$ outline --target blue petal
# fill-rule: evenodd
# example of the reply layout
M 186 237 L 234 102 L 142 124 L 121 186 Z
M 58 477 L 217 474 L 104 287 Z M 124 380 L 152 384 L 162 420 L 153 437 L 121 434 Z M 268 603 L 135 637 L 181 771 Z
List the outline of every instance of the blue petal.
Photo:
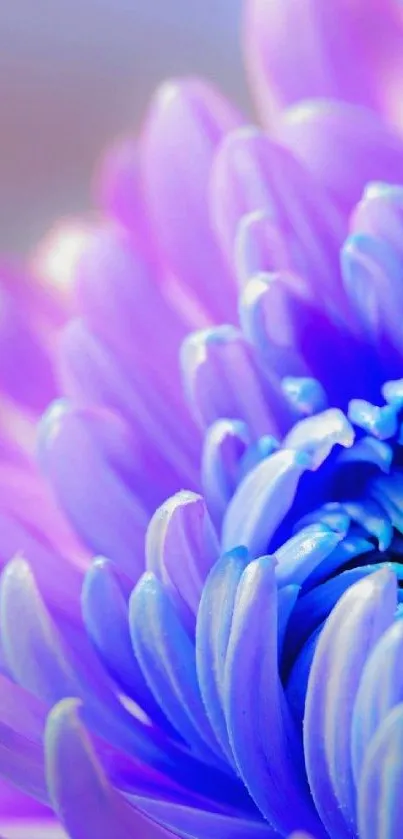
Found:
M 403 670 L 401 665 L 403 653 L 403 625 L 401 621 L 396 621 L 383 635 L 369 657 L 363 673 L 355 704 L 352 731 L 352 755 L 354 775 L 357 783 L 360 775 L 366 751 L 374 734 L 389 712 L 396 705 L 403 701 Z
M 382 476 L 374 479 L 369 486 L 368 490 L 370 494 L 381 506 L 384 510 L 387 517 L 389 517 L 393 527 L 401 533 L 403 533 L 403 473 L 395 471 L 386 478 Z
M 236 488 L 240 463 L 250 443 L 250 437 L 248 429 L 245 423 L 235 420 L 222 419 L 214 423 L 207 431 L 204 441 L 202 458 L 201 475 L 204 496 L 211 516 L 216 526 L 220 527 L 225 510 Z
M 86 575 L 83 586 L 82 599 L 83 616 L 89 635 L 109 672 L 128 696 L 135 701 L 150 718 L 172 735 L 173 730 L 155 701 L 134 655 L 130 637 L 127 600 L 124 595 L 111 563 L 103 558 L 98 558 L 92 565 Z
M 348 448 L 354 444 L 354 431 L 343 412 L 338 409 L 329 409 L 317 415 L 301 420 L 293 427 L 284 440 L 284 447 L 297 450 L 312 455 L 312 469 L 318 469 L 327 458 L 336 444 Z
M 243 456 L 239 465 L 238 478 L 238 483 L 259 463 L 279 450 L 280 444 L 278 440 L 271 435 L 265 435 L 257 440 L 256 442 L 251 443 Z
M 361 428 L 381 441 L 389 439 L 395 435 L 397 430 L 397 414 L 394 406 L 390 405 L 379 407 L 372 404 L 362 399 L 352 399 L 349 404 L 348 411 L 348 417 L 351 423 Z
M 148 683 L 157 701 L 172 724 L 191 747 L 195 755 L 210 763 L 224 764 L 219 747 L 209 724 L 201 697 L 197 677 L 194 645 L 181 624 L 175 609 L 163 587 L 152 573 L 148 573 L 143 575 L 130 597 L 130 632 L 135 653 Z
M 288 450 L 281 450 L 259 464 L 242 481 L 228 506 L 223 525 L 222 541 L 223 549 L 227 551 L 240 545 L 246 546 L 253 556 L 266 553 L 271 538 L 291 506 L 294 499 L 300 477 L 310 465 L 310 458 L 302 453 Z
M 319 524 L 313 524 L 301 530 L 273 554 L 277 562 L 275 572 L 277 583 L 280 588 L 291 583 L 301 585 L 313 570 L 329 556 L 344 537 L 344 532 L 335 532 L 325 525 Z
M 338 454 L 338 459 L 335 468 L 351 465 L 356 468 L 356 465 L 361 463 L 369 465 L 374 465 L 387 474 L 389 473 L 393 460 L 393 447 L 373 437 L 365 436 L 360 439 L 348 450 L 343 451 Z
M 358 787 L 358 818 L 359 834 L 365 839 L 400 839 L 402 834 L 403 808 L 402 796 L 403 776 L 403 707 L 401 703 L 392 710 L 378 730 L 367 751 Z
M 20 558 L 9 563 L 1 578 L 0 595 L 0 627 L 8 665 L 13 676 L 22 686 L 50 705 L 66 697 L 75 696 L 83 701 L 83 712 L 86 722 L 95 732 L 127 754 L 134 755 L 148 765 L 155 766 L 163 772 L 197 787 L 201 780 L 196 774 L 197 765 L 179 747 L 169 741 L 154 728 L 144 724 L 135 716 L 127 711 L 118 700 L 106 675 L 86 641 L 85 635 L 80 636 L 79 652 L 75 653 L 67 644 L 64 638 L 53 623 L 39 594 L 28 565 Z
M 201 600 L 197 620 L 196 643 L 196 654 L 198 678 L 202 696 L 210 722 L 217 738 L 229 762 L 233 764 L 233 756 L 229 742 L 224 712 L 222 707 L 224 667 L 238 586 L 244 570 L 250 559 L 246 549 L 238 549 L 221 558 L 213 568 L 207 580 Z
M 312 794 L 319 813 L 330 835 L 349 837 L 356 834 L 355 819 L 355 789 L 352 772 L 350 746 L 351 727 L 354 703 L 363 669 L 370 651 L 393 620 L 396 604 L 396 577 L 390 570 L 384 569 L 361 581 L 348 590 L 328 619 L 319 639 L 309 677 L 304 720 L 304 748 L 308 778 Z
M 403 379 L 399 379 L 386 382 L 382 388 L 382 394 L 386 401 L 391 405 L 397 410 L 400 411 L 403 407 Z
M 349 516 L 366 530 L 370 536 L 374 536 L 378 541 L 378 547 L 381 552 L 385 551 L 390 547 L 393 536 L 393 528 L 389 519 L 384 513 L 379 505 L 369 499 L 366 499 L 361 502 L 357 501 L 344 502 L 344 507 Z
M 271 825 L 285 835 L 296 827 L 315 827 L 320 837 L 320 827 L 310 803 L 309 793 L 304 781 L 303 760 L 297 735 L 293 728 L 284 697 L 278 671 L 277 595 L 273 561 L 269 558 L 262 558 L 251 563 L 246 569 L 239 584 L 225 663 L 224 708 L 230 741 L 239 772 L 254 800 Z

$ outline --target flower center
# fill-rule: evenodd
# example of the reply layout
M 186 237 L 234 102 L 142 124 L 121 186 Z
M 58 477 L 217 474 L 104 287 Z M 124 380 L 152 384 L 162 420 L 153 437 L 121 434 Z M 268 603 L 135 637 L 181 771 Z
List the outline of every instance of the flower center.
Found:
M 358 399 L 350 401 L 343 432 L 340 432 L 340 412 L 328 411 L 301 421 L 288 436 L 288 443 L 297 442 L 301 449 L 310 453 L 314 462 L 313 471 L 307 471 L 300 481 L 294 503 L 275 536 L 274 552 L 279 561 L 279 592 L 281 597 L 282 585 L 291 582 L 282 569 L 293 542 L 294 554 L 293 578 L 300 588 L 286 628 L 281 657 L 282 676 L 290 704 L 297 718 L 302 720 L 307 682 L 312 659 L 323 624 L 338 600 L 349 586 L 387 564 L 395 572 L 399 583 L 399 602 L 397 617 L 403 616 L 403 380 L 385 383 L 382 392 L 386 403 L 380 407 Z M 316 433 L 321 424 L 329 429 L 323 433 Z M 335 434 L 337 413 L 340 434 Z

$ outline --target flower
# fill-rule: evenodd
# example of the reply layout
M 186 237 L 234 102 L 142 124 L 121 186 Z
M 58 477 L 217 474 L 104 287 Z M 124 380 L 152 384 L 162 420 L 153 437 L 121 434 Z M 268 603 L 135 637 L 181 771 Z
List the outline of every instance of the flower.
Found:
M 7 350 L 13 340 L 20 356 L 2 352 L 1 556 L 7 563 L 0 579 L 0 775 L 53 810 L 72 839 L 183 836 L 208 839 L 273 837 L 399 837 L 402 766 L 402 607 L 402 420 L 403 400 L 400 275 L 403 269 L 403 141 L 374 108 L 394 121 L 395 102 L 384 82 L 380 101 L 380 68 L 396 82 L 395 43 L 403 35 L 395 7 L 387 7 L 382 24 L 390 34 L 389 50 L 377 42 L 378 5 L 336 2 L 313 4 L 301 22 L 319 24 L 323 35 L 308 52 L 309 27 L 301 28 L 299 49 L 285 65 L 281 28 L 293 2 L 249 3 L 249 63 L 261 86 L 265 73 L 285 105 L 306 94 L 325 96 L 278 113 L 271 137 L 245 122 L 214 90 L 198 81 L 168 84 L 156 97 L 139 141 L 125 140 L 107 155 L 96 186 L 104 217 L 56 231 L 34 256 L 39 285 L 27 278 L 7 283 L 0 339 Z M 354 65 L 352 51 L 334 52 L 333 23 L 337 14 L 346 47 L 365 18 L 365 60 Z M 44 478 L 26 453 L 38 415 L 57 393 L 40 424 L 37 456 Z M 269 67 L 265 55 L 274 31 L 261 21 L 279 24 Z M 332 71 L 325 86 L 319 59 L 324 49 Z M 50 303 L 42 288 L 52 279 L 60 281 Z M 62 325 L 61 349 L 55 360 L 51 350 Z M 25 308 L 16 305 L 22 289 Z

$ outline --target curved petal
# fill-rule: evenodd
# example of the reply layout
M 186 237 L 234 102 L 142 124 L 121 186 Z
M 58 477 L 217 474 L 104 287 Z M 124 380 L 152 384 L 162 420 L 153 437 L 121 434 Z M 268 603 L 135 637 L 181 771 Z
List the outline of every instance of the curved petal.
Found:
M 349 213 L 361 198 L 364 190 L 371 181 L 382 181 L 397 185 L 403 181 L 403 142 L 401 136 L 388 126 L 372 111 L 342 102 L 316 99 L 299 103 L 284 113 L 280 120 L 278 131 L 282 142 L 300 159 L 315 178 L 328 192 L 337 205 L 343 211 L 346 222 Z M 357 4 L 364 7 L 361 1 Z
M 285 403 L 277 382 L 271 383 L 262 376 L 253 351 L 239 330 L 229 325 L 222 325 L 218 327 L 190 334 L 183 344 L 181 351 L 181 364 L 185 390 L 188 402 L 202 428 L 206 429 L 214 422 L 221 419 L 240 420 L 246 424 L 253 438 L 258 438 L 265 434 L 276 433 L 284 424 L 286 416 Z
M 403 805 L 401 792 L 403 781 L 403 705 L 400 704 L 393 709 L 377 731 L 367 751 L 359 782 L 358 795 L 358 824 L 361 839 L 399 839 L 403 816 Z
M 365 666 L 358 691 L 354 711 L 351 744 L 352 758 L 354 775 L 357 783 L 366 757 L 366 752 L 375 733 L 391 710 L 397 705 L 403 701 L 403 676 L 401 664 L 403 651 L 403 623 L 399 619 L 383 635 L 371 653 Z
M 213 88 L 198 80 L 186 80 L 182 82 L 168 82 L 159 89 L 151 106 L 142 141 L 142 161 L 146 197 L 157 241 L 170 270 L 180 279 L 185 295 L 195 296 L 197 305 L 207 314 L 208 320 L 226 320 L 233 315 L 236 305 L 236 285 L 225 264 L 211 228 L 207 199 L 207 186 L 212 160 L 217 146 L 225 134 L 240 122 L 240 117 Z
M 266 271 L 294 271 L 311 284 L 312 292 L 333 310 L 343 312 L 344 300 L 338 274 L 338 250 L 344 235 L 344 224 L 338 212 L 331 204 L 325 191 L 289 150 L 269 139 L 263 132 L 253 127 L 237 129 L 228 135 L 221 145 L 215 159 L 211 175 L 211 191 L 212 219 L 227 257 L 233 265 L 237 247 L 236 241 L 241 220 L 251 212 L 263 211 L 269 216 L 271 224 L 275 226 L 277 243 L 267 253 L 273 261 L 266 266 Z
M 278 671 L 277 590 L 272 559 L 266 557 L 252 562 L 246 568 L 239 583 L 224 667 L 223 704 L 230 742 L 239 772 L 258 807 L 272 826 L 284 835 L 299 826 L 315 829 L 318 837 L 324 835 L 311 803 L 303 767 L 302 747 L 293 726 L 285 700 Z M 245 689 L 245 685 L 253 685 L 253 689 Z
M 78 704 L 75 700 L 67 699 L 55 706 L 48 719 L 45 738 L 46 773 L 49 790 L 54 808 L 71 839 L 88 839 L 89 834 L 101 839 L 131 839 L 138 835 L 145 839 L 167 839 L 171 834 L 130 805 L 108 782 L 78 716 Z
M 369 653 L 380 637 L 393 620 L 396 604 L 396 577 L 390 570 L 384 569 L 353 585 L 341 599 L 327 621 L 319 639 L 309 676 L 304 719 L 304 748 L 307 772 L 312 795 L 319 813 L 329 833 L 342 837 L 352 837 L 356 835 L 355 818 L 355 790 L 352 773 L 350 746 L 351 728 L 354 703 L 361 675 Z
M 223 549 L 227 551 L 239 546 L 246 546 L 253 556 L 266 553 L 271 539 L 293 502 L 301 476 L 311 465 L 310 457 L 304 453 L 285 449 L 271 455 L 260 463 L 243 479 L 229 504 L 224 518 L 222 540 Z
M 271 122 L 273 111 L 308 97 L 327 97 L 370 106 L 399 119 L 398 92 L 403 73 L 402 58 L 403 23 L 400 6 L 392 0 L 369 0 L 365 3 L 348 0 L 306 0 L 302 3 L 297 0 L 248 0 L 245 26 L 247 63 L 253 90 L 264 121 Z
M 65 401 L 61 400 L 50 407 L 43 418 L 40 433 L 40 454 L 43 467 L 52 483 L 62 507 L 85 542 L 94 553 L 111 557 L 132 579 L 138 577 L 144 562 L 144 537 L 147 524 L 147 513 L 136 493 L 136 455 L 130 430 L 120 417 L 102 409 L 74 409 Z
M 182 491 L 169 499 L 156 511 L 148 527 L 146 539 L 146 568 L 157 576 L 179 607 L 181 614 L 189 627 L 194 629 L 195 618 L 206 578 L 219 553 L 219 543 L 203 498 L 195 493 Z

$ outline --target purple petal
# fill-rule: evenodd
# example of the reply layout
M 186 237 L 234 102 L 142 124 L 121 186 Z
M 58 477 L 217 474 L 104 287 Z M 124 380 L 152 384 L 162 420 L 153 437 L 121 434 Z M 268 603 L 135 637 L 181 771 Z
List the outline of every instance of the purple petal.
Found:
M 98 170 L 95 185 L 97 203 L 107 215 L 118 221 L 130 234 L 135 241 L 143 246 L 150 241 L 150 233 L 146 211 L 141 173 L 140 155 L 136 138 L 128 137 L 115 143 L 107 152 L 101 161 Z
M 47 403 L 57 394 L 57 387 L 53 369 L 46 345 L 46 335 L 38 323 L 30 325 L 29 316 L 24 306 L 2 287 L 0 293 L 0 391 L 6 398 L 14 401 L 35 415 L 43 411 Z
M 398 250 L 402 248 L 401 232 L 403 220 L 403 187 L 386 183 L 375 182 L 367 185 L 362 198 L 355 209 L 350 222 L 351 233 L 359 233 L 371 236 L 379 237 Z M 403 155 L 403 142 L 401 154 Z
M 226 267 L 212 231 L 208 212 L 207 187 L 212 160 L 217 146 L 225 134 L 241 122 L 239 116 L 215 90 L 197 79 L 181 82 L 168 82 L 158 91 L 151 108 L 143 139 L 143 160 L 146 194 L 158 244 L 170 270 L 195 297 L 210 319 L 227 320 L 235 310 L 235 283 Z
M 144 562 L 144 538 L 147 521 L 147 514 L 136 494 L 136 483 L 132 480 L 136 473 L 136 454 L 129 429 L 119 417 L 100 409 L 73 410 L 66 402 L 60 401 L 51 406 L 41 423 L 40 453 L 43 466 L 55 490 L 60 503 L 80 535 L 94 553 L 107 556 L 117 563 L 132 579 L 138 577 Z
M 346 217 L 360 199 L 364 189 L 369 182 L 376 180 L 399 184 L 403 179 L 403 140 L 371 111 L 336 101 L 316 100 L 300 103 L 285 113 L 279 128 L 280 138 L 295 154 L 329 193 L 343 211 Z M 383 11 L 378 18 L 384 20 Z M 368 28 L 365 23 L 362 32 Z M 376 38 L 382 37 L 377 33 Z
M 92 334 L 82 321 L 72 320 L 62 336 L 62 375 L 65 394 L 81 407 L 94 405 L 107 407 L 121 414 L 130 426 L 139 443 L 137 447 L 142 496 L 151 506 L 151 512 L 169 495 L 176 491 L 182 485 L 192 487 L 197 485 L 197 465 L 199 457 L 199 442 L 197 432 L 179 390 L 179 372 L 175 371 L 169 392 L 164 392 L 155 385 L 154 376 L 137 364 L 129 366 L 122 364 L 114 353 Z M 159 474 L 158 483 L 154 479 L 154 474 Z
M 134 655 L 130 637 L 127 599 L 112 564 L 106 559 L 98 558 L 92 565 L 85 577 L 82 595 L 83 616 L 88 633 L 107 669 L 125 694 L 138 704 L 143 711 L 158 725 L 169 733 L 173 733 L 145 681 L 141 670 Z
M 162 839 L 171 835 L 130 805 L 109 783 L 96 756 L 89 739 L 79 719 L 77 702 L 72 699 L 66 699 L 55 707 L 48 719 L 45 743 L 47 780 L 53 805 L 71 839 L 88 839 L 89 834 L 102 839 L 131 839 L 138 835 L 145 839 Z M 74 765 L 74 772 L 70 771 Z
M 42 739 L 47 710 L 45 706 L 30 693 L 3 676 L 0 677 L 0 775 L 24 793 L 43 803 L 48 804 L 48 797 L 44 778 L 43 765 Z M 3 809 L 4 800 L 0 799 L 1 814 L 4 818 L 6 814 Z M 21 815 L 21 811 L 15 811 L 14 816 Z M 32 801 L 31 810 L 36 806 Z M 28 799 L 28 813 L 30 802 Z
M 274 143 L 261 131 L 250 127 L 231 132 L 222 144 L 214 162 L 211 187 L 213 220 L 224 249 L 232 265 L 238 248 L 237 237 L 240 224 L 246 215 L 263 210 L 276 230 L 279 238 L 278 245 L 267 249 L 267 257 L 273 260 L 265 266 L 265 271 L 294 270 L 312 285 L 318 298 L 327 302 L 332 309 L 343 306 L 343 295 L 338 276 L 337 254 L 343 236 L 344 228 L 339 215 L 330 204 L 325 194 L 305 169 L 287 149 Z
M 146 541 L 146 568 L 155 574 L 175 600 L 179 600 L 180 609 L 194 627 L 194 622 L 206 578 L 211 568 L 219 556 L 219 544 L 203 498 L 195 493 L 182 491 L 165 502 L 154 515 L 148 527 Z
M 345 837 L 355 836 L 355 790 L 352 773 L 350 745 L 353 708 L 361 675 L 369 653 L 382 634 L 392 622 L 396 606 L 396 577 L 390 570 L 384 569 L 352 586 L 342 598 L 326 623 L 319 640 L 310 673 L 306 700 L 304 726 L 304 748 L 309 784 L 318 811 L 329 833 Z
M 367 340 L 371 341 L 384 364 L 388 365 L 389 378 L 399 375 L 401 368 L 401 356 L 403 352 L 403 344 L 399 314 L 400 309 L 403 304 L 403 295 L 400 282 L 403 263 L 403 255 L 382 239 L 362 234 L 355 234 L 348 238 L 342 253 L 343 278 L 345 287 L 363 333 Z
M 254 93 L 264 120 L 271 126 L 273 113 L 284 106 L 308 97 L 332 99 L 367 105 L 399 119 L 398 90 L 403 71 L 401 46 L 403 35 L 403 26 L 399 7 L 391 0 L 370 0 L 366 4 L 332 0 L 325 4 L 318 0 L 311 0 L 303 4 L 296 0 L 251 0 L 247 5 L 246 34 L 246 51 L 249 73 Z
M 179 804 L 136 797 L 133 801 L 145 811 L 167 827 L 178 832 L 179 836 L 201 839 L 279 839 L 279 834 L 275 832 L 263 821 L 248 820 L 237 815 L 229 816 L 219 813 L 185 807 Z
M 279 388 L 266 382 L 259 372 L 252 350 L 236 327 L 222 326 L 191 334 L 182 345 L 181 362 L 187 398 L 200 425 L 205 428 L 220 419 L 241 420 L 246 424 L 253 437 L 259 437 L 265 434 L 275 433 L 284 417 L 284 405 Z
M 29 567 L 22 559 L 16 559 L 8 565 L 1 578 L 0 597 L 1 608 L 0 617 L 2 640 L 7 664 L 13 678 L 49 706 L 68 696 L 75 696 L 83 700 L 85 718 L 93 730 L 127 754 L 133 754 L 147 764 L 165 769 L 172 761 L 169 744 L 154 730 L 142 723 L 124 708 L 113 691 L 111 684 L 86 640 L 84 633 L 80 635 L 77 651 L 61 627 L 55 624 L 41 598 Z M 181 771 L 180 758 L 175 769 Z M 178 751 L 172 746 L 175 756 Z M 19 617 L 24 613 L 24 621 Z

